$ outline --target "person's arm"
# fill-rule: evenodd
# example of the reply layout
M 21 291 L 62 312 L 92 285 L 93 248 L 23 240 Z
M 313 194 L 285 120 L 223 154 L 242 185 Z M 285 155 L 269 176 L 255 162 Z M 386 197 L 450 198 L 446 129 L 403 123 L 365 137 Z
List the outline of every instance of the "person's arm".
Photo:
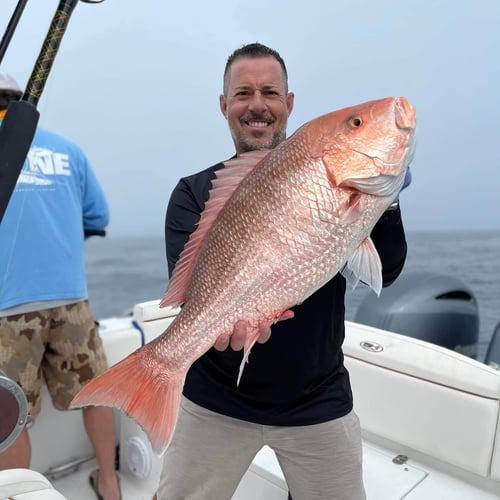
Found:
M 389 286 L 399 275 L 403 268 L 406 259 L 407 251 L 407 246 L 404 229 L 401 217 L 401 212 L 398 204 L 385 212 L 372 230 L 371 237 L 380 257 L 382 265 L 382 269 L 383 287 Z
M 205 188 L 202 185 L 194 186 L 185 179 L 181 179 L 171 194 L 166 213 L 165 222 L 165 245 L 169 276 L 170 277 L 182 251 L 192 232 L 195 230 L 206 201 L 208 198 L 209 183 Z
M 105 229 L 109 223 L 109 209 L 104 192 L 86 157 L 81 152 L 82 156 L 81 161 L 83 162 L 84 172 L 82 191 L 82 210 L 84 234 L 85 238 L 95 235 L 105 236 Z
M 402 271 L 406 259 L 407 251 L 407 246 L 399 203 L 399 197 L 402 191 L 406 189 L 412 182 L 412 175 L 409 165 L 406 171 L 404 181 L 400 191 L 391 206 L 386 210 L 373 229 L 371 235 L 372 240 L 379 254 L 382 265 L 382 275 L 383 287 L 386 287 L 393 283 Z

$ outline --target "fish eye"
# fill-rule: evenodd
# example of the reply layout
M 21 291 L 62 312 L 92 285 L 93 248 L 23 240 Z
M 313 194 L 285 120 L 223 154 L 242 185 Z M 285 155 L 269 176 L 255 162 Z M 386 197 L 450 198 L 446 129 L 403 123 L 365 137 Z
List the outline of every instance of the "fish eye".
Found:
M 363 122 L 360 116 L 354 115 L 355 116 L 350 116 L 347 120 L 347 125 L 351 128 L 359 128 L 362 124 Z

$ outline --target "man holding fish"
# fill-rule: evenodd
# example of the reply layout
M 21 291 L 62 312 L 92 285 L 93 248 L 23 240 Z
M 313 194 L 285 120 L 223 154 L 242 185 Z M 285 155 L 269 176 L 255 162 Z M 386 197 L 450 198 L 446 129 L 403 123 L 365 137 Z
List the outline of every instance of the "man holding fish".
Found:
M 222 333 L 212 349 L 194 363 L 187 374 L 177 427 L 165 457 L 158 499 L 230 499 L 239 482 L 258 450 L 267 443 L 276 453 L 294 500 L 331 499 L 365 499 L 362 477 L 362 455 L 360 425 L 354 412 L 348 374 L 343 364 L 341 346 L 344 336 L 344 307 L 345 279 L 338 274 L 299 306 L 285 311 L 280 319 L 288 319 L 274 325 L 272 337 L 269 324 L 261 324 L 259 342 L 269 341 L 264 345 L 255 345 L 238 387 L 235 382 L 241 360 L 241 351 L 246 341 L 246 322 L 238 321 L 232 335 Z M 294 94 L 288 91 L 286 67 L 278 53 L 260 44 L 250 44 L 236 51 L 228 60 L 224 78 L 224 93 L 220 97 L 220 108 L 227 120 L 238 155 L 263 148 L 274 148 L 285 139 L 287 120 L 293 108 Z M 190 233 L 195 229 L 208 196 L 215 170 L 224 166 L 220 163 L 205 171 L 181 180 L 171 196 L 166 219 L 166 243 L 169 268 L 171 274 Z M 371 234 L 382 263 L 384 285 L 390 284 L 399 274 L 405 261 L 406 245 L 399 207 L 395 205 L 384 213 Z
M 274 449 L 294 500 L 364 500 L 361 434 L 342 351 L 346 284 L 354 285 L 361 280 L 377 292 L 394 281 L 402 270 L 406 255 L 406 242 L 398 203 L 394 203 L 405 182 L 413 150 L 415 110 L 404 97 L 379 99 L 323 115 L 303 125 L 286 139 L 286 122 L 293 108 L 294 96 L 288 89 L 286 66 L 277 51 L 255 42 L 236 50 L 227 61 L 219 107 L 228 121 L 237 155 L 197 174 L 181 179 L 171 196 L 166 217 L 166 249 L 171 278 L 161 306 L 184 305 L 165 332 L 86 385 L 71 403 L 75 407 L 94 404 L 120 407 L 145 429 L 156 452 L 167 450 L 157 497 L 161 500 L 229 500 L 256 453 L 266 444 Z

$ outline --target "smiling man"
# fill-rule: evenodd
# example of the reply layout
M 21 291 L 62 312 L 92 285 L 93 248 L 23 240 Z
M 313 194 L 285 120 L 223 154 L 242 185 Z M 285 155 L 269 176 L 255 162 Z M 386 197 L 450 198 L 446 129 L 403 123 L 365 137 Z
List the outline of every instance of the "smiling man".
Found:
M 176 427 L 165 457 L 157 496 L 159 500 L 230 500 L 253 458 L 265 444 L 275 451 L 294 500 L 365 500 L 362 476 L 362 452 L 360 424 L 354 411 L 349 377 L 343 361 L 345 278 L 338 274 L 301 304 L 283 313 L 280 321 L 271 327 L 263 324 L 240 384 L 236 386 L 246 332 L 246 323 L 237 321 L 232 334 L 220 335 L 212 348 L 192 364 L 187 374 Z M 276 148 L 286 137 L 286 125 L 294 103 L 294 94 L 288 91 L 287 72 L 282 57 L 274 50 L 257 42 L 238 48 L 228 59 L 225 67 L 223 93 L 220 97 L 220 108 L 228 122 L 237 155 L 264 148 Z M 189 237 L 196 228 L 217 171 L 226 167 L 221 162 L 195 174 L 181 179 L 170 196 L 165 223 L 166 250 L 170 275 Z M 399 207 L 381 216 L 371 235 L 382 262 L 384 286 L 389 284 L 400 274 L 406 255 L 406 245 Z

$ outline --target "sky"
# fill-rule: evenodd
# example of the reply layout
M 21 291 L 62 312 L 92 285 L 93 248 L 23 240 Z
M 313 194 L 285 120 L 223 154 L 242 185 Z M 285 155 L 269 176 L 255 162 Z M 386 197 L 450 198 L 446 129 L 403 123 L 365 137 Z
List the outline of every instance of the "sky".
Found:
M 404 95 L 417 109 L 416 154 L 411 166 L 414 181 L 400 196 L 406 231 L 500 230 L 500 2 L 496 0 L 256 0 L 252 2 L 235 0 L 173 2 L 162 0 L 106 0 L 100 4 L 78 3 L 74 10 L 38 106 L 41 125 L 68 137 L 83 147 L 105 191 L 111 210 L 110 236 L 163 236 L 165 210 L 172 190 L 180 177 L 199 171 L 232 155 L 234 150 L 227 124 L 219 109 L 223 70 L 229 53 L 246 43 L 258 41 L 278 50 L 287 64 L 290 90 L 295 93 L 295 105 L 287 127 L 289 135 L 302 124 L 322 114 L 373 99 Z M 59 1 L 28 1 L 0 68 L 13 75 L 24 89 Z M 18 0 L 1 0 L 0 29 L 3 34 Z

